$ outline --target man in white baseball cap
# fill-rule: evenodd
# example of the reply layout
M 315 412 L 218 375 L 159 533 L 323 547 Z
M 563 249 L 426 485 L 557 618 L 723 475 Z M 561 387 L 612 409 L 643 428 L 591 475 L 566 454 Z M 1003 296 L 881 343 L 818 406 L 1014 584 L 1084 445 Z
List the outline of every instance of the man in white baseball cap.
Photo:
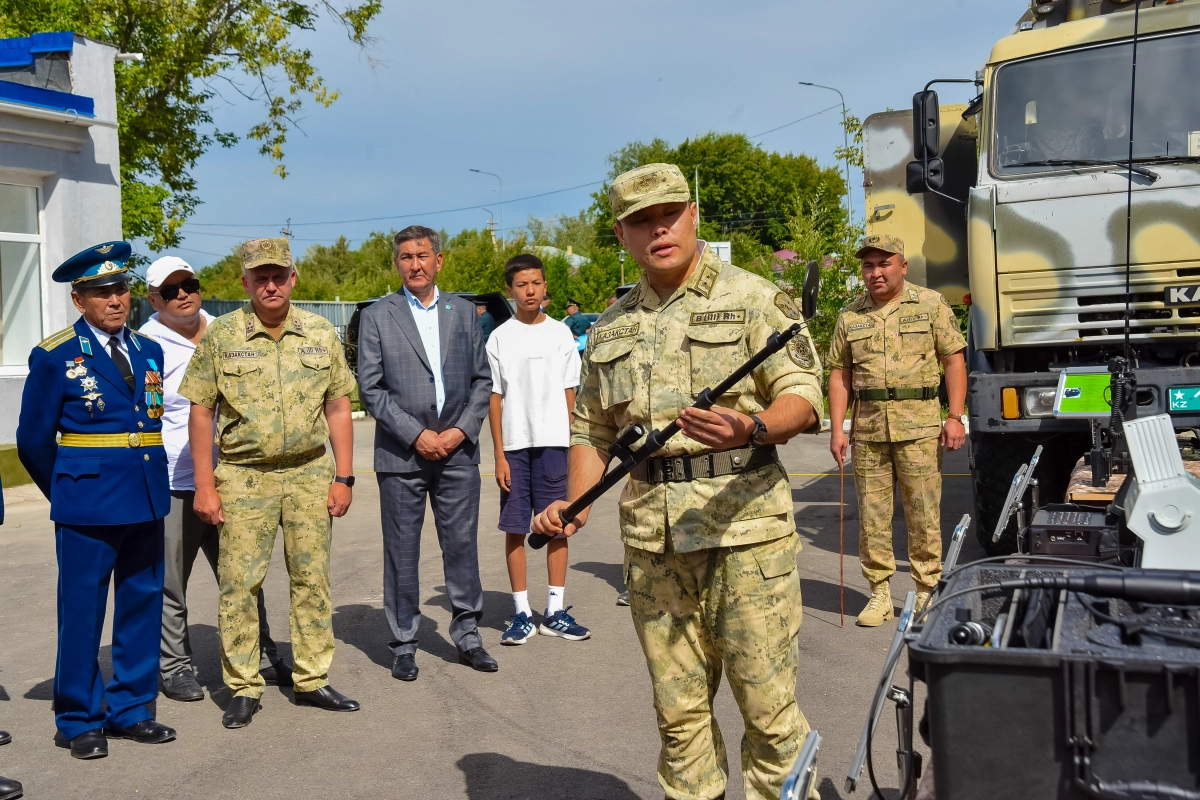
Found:
M 197 554 L 202 551 L 216 575 L 219 539 L 217 526 L 204 523 L 192 510 L 195 491 L 188 427 L 191 402 L 178 393 L 187 365 L 213 317 L 202 309 L 200 282 L 191 265 L 177 256 L 165 256 L 154 261 L 147 270 L 148 299 L 155 312 L 139 331 L 156 339 L 163 347 L 163 439 L 167 455 L 172 502 L 169 515 L 165 518 L 165 542 L 164 597 L 160 651 L 160 675 L 165 696 L 178 701 L 199 701 L 205 696 L 196 678 L 187 627 L 186 589 Z M 291 668 L 279 658 L 275 642 L 271 639 L 261 589 L 258 598 L 260 627 L 261 673 L 269 685 L 291 685 Z

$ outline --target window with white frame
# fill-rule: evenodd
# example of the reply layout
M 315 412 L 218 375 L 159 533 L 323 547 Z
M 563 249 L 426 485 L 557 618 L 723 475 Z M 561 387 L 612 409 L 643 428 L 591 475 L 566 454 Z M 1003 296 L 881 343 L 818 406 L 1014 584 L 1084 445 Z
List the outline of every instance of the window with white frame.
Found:
M 0 366 L 22 366 L 26 364 L 30 351 L 42 338 L 42 279 L 40 261 L 42 238 L 39 222 L 37 188 L 0 182 Z

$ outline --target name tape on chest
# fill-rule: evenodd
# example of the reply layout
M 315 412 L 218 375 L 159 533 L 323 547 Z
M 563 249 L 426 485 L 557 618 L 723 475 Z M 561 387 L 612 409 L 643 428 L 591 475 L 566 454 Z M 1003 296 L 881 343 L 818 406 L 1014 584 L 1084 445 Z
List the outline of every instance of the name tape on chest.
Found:
M 258 351 L 254 350 L 231 350 L 223 351 L 221 354 L 222 359 L 254 359 L 259 357 Z
M 869 321 L 863 321 L 865 322 L 853 323 L 847 326 L 847 332 L 852 332 L 865 329 L 871 329 L 875 327 L 873 322 Z
M 744 324 L 746 319 L 746 311 L 743 309 L 735 310 L 723 310 L 691 313 L 690 324 Z
M 597 345 L 611 341 L 636 336 L 639 330 L 640 323 L 630 325 L 610 328 L 595 332 L 590 337 L 590 341 Z
M 913 315 L 900 318 L 899 322 L 901 325 L 915 322 L 930 321 L 930 316 L 927 312 Z
M 328 347 L 324 346 L 305 346 L 299 348 L 298 352 L 302 355 L 326 355 L 329 351 Z

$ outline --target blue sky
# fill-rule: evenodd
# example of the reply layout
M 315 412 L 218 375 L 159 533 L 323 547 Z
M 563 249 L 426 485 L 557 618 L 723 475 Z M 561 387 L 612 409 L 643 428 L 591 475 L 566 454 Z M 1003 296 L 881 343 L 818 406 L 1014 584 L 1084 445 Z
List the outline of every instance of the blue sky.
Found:
M 970 77 L 1028 5 L 1022 0 L 867 0 L 764 2 L 617 0 L 602 4 L 533 1 L 503 4 L 458 0 L 418 4 L 388 0 L 374 28 L 373 65 L 336 27 L 328 24 L 300 38 L 339 99 L 327 110 L 308 102 L 287 146 L 288 179 L 280 181 L 254 142 L 212 149 L 194 169 L 203 205 L 186 227 L 184 247 L 170 251 L 199 267 L 215 261 L 243 239 L 277 234 L 290 217 L 296 249 L 346 236 L 356 243 L 372 232 L 418 223 L 452 231 L 487 225 L 488 211 L 461 207 L 485 205 L 500 219 L 499 182 L 470 168 L 498 173 L 503 181 L 505 228 L 521 227 L 530 218 L 577 213 L 606 174 L 605 156 L 628 141 L 659 136 L 673 143 L 711 130 L 760 134 L 837 104 L 836 93 L 797 85 L 802 80 L 837 86 L 854 115 L 910 106 L 912 94 L 932 77 Z M 755 139 L 770 150 L 808 153 L 828 165 L 842 139 L 837 108 Z M 263 116 L 259 106 L 233 101 L 215 103 L 214 115 L 220 128 L 243 133 Z M 944 101 L 965 101 L 971 87 L 946 87 Z M 853 175 L 856 215 L 862 216 L 861 174 Z

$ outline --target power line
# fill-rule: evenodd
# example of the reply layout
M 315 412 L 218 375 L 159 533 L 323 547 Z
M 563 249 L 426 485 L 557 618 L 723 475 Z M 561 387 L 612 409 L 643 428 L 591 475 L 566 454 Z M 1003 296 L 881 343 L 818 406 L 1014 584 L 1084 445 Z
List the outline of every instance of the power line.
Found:
M 446 209 L 434 210 L 368 218 L 290 223 L 291 227 L 357 223 L 382 221 L 482 209 L 487 203 Z M 597 180 L 574 186 L 522 197 L 506 201 L 506 203 L 514 203 L 566 192 L 601 184 L 605 180 Z M 273 227 L 281 223 L 187 223 L 193 227 Z
M 763 132 L 753 135 L 747 138 L 753 139 L 758 138 L 785 128 L 828 112 L 828 111 L 842 107 L 839 103 L 816 112 Z

